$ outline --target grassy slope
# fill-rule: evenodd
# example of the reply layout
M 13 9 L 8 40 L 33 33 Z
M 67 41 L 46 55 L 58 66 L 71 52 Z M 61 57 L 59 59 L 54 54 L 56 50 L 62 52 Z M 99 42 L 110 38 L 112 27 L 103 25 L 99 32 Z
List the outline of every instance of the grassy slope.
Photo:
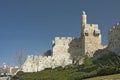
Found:
M 75 72 L 74 69 L 70 69 L 68 70 L 62 70 L 58 71 L 54 70 L 45 70 L 40 72 L 34 73 L 30 73 L 26 74 L 23 76 L 24 80 L 35 80 L 33 79 L 40 80 L 62 80 L 60 79 L 64 80 L 68 80 L 68 78 L 72 75 L 69 75 Z M 80 74 L 80 72 L 77 73 Z M 33 76 L 33 74 L 34 74 L 34 75 Z
M 120 74 L 113 74 L 113 75 L 101 76 L 90 78 L 84 80 L 120 80 Z

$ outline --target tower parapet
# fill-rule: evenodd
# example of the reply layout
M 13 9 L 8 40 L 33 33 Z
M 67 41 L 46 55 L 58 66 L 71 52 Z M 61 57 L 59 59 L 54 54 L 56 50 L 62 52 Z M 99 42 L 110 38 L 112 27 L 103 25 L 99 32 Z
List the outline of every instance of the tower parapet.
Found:
M 68 53 L 69 45 L 74 38 L 75 37 L 55 37 L 55 40 L 53 40 L 53 55 L 64 55 Z
M 74 37 L 55 37 L 55 40 L 70 40 L 74 39 Z

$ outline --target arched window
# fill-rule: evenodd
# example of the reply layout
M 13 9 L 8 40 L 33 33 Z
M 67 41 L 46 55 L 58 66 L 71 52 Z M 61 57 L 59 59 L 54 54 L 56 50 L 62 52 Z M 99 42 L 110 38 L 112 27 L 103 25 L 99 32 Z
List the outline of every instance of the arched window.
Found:
M 85 36 L 89 36 L 89 34 L 88 30 L 85 30 L 84 34 Z
M 100 30 L 94 30 L 93 35 L 95 36 L 99 36 L 100 32 Z

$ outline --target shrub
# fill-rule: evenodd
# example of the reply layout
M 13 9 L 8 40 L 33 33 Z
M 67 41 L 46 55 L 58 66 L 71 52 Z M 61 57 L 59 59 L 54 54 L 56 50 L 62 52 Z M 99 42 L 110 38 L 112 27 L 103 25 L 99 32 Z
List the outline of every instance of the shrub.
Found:
M 87 55 L 85 55 L 84 58 L 84 64 L 85 66 L 89 66 L 93 65 L 93 62 L 91 58 Z
M 58 66 L 60 67 L 56 67 L 54 70 L 60 71 L 64 69 L 62 66 Z
M 101 68 L 98 68 L 97 71 L 97 75 L 106 75 L 116 73 L 116 68 L 114 67 L 109 66 L 105 66 Z
M 18 71 L 16 75 L 19 76 L 21 76 L 25 73 L 23 71 L 19 71 L 19 73 Z

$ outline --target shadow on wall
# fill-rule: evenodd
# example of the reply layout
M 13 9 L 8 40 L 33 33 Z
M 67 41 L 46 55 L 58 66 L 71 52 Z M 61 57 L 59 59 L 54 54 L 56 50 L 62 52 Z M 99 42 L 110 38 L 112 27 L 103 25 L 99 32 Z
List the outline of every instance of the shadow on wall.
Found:
M 52 56 L 52 50 L 48 50 L 44 52 L 43 56 Z
M 82 64 L 83 55 L 82 52 L 81 48 L 82 50 L 82 48 L 80 44 L 81 41 L 80 38 L 75 38 L 70 42 L 68 51 L 70 54 L 70 58 L 72 59 L 72 63 L 75 64 Z
M 102 57 L 110 55 L 115 54 L 114 52 L 108 50 L 108 46 L 107 48 L 97 50 L 94 54 L 93 57 L 94 61 L 95 60 Z

